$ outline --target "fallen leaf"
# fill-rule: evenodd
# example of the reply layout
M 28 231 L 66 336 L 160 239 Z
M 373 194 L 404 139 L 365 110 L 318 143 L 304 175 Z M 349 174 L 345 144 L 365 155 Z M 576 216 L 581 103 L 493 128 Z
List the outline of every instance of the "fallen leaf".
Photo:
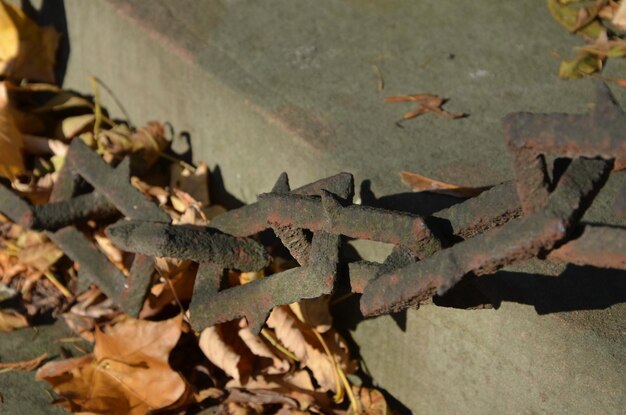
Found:
M 402 171 L 400 174 L 402 181 L 406 184 L 411 187 L 412 191 L 417 192 L 425 191 L 463 198 L 469 198 L 474 197 L 491 188 L 491 186 L 479 187 L 465 187 L 431 179 L 413 172 Z
M 13 310 L 5 309 L 0 309 L 0 331 L 6 332 L 11 331 L 17 329 L 28 327 L 28 322 L 26 317 Z
M 62 120 L 59 125 L 55 136 L 60 139 L 68 140 L 92 129 L 94 124 L 95 118 L 95 114 L 84 114 L 82 115 L 70 116 Z
M 22 135 L 18 129 L 12 116 L 9 106 L 9 101 L 7 91 L 7 80 L 0 83 L 0 175 L 5 177 L 12 181 L 25 170 L 22 153 L 23 141 Z M 0 2 L 0 12 L 2 5 Z
M 47 363 L 37 372 L 37 379 L 48 381 L 67 404 L 68 409 L 77 412 L 114 413 L 136 415 L 143 414 L 172 405 L 185 393 L 186 384 L 182 377 L 169 366 L 168 359 L 181 334 L 182 322 L 182 314 L 172 319 L 158 322 L 152 322 L 128 318 L 112 327 L 104 333 L 96 329 L 94 353 L 79 358 Z
M 266 324 L 275 331 L 277 337 L 283 345 L 297 356 L 303 365 L 311 370 L 315 379 L 320 386 L 322 391 L 337 391 L 336 371 L 328 356 L 308 342 L 302 332 L 298 327 L 297 321 L 287 308 L 281 307 L 276 307 L 272 310 Z
M 371 388 L 352 386 L 352 389 L 361 407 L 358 413 L 360 415 L 386 415 L 390 413 L 389 409 L 383 394 L 379 390 Z M 354 414 L 354 411 L 350 411 L 351 414 Z
M 151 166 L 158 158 L 160 154 L 168 148 L 170 143 L 165 138 L 164 126 L 160 122 L 154 121 L 150 121 L 146 126 L 138 129 L 132 135 L 132 152 L 142 152 L 144 160 L 148 166 Z
M 604 28 L 601 23 L 596 20 L 592 20 L 583 25 L 584 16 L 581 17 L 580 8 L 572 7 L 562 3 L 558 0 L 547 0 L 548 9 L 555 20 L 569 31 L 573 33 L 577 32 L 591 37 L 596 38 Z M 582 13 L 594 14 L 593 9 L 594 5 L 589 12 L 584 12 Z
M 47 352 L 33 359 L 24 361 L 12 362 L 0 362 L 0 373 L 18 371 L 26 372 L 36 369 L 48 356 Z
M 200 207 L 206 207 L 210 205 L 209 190 L 209 170 L 207 164 L 201 162 L 193 172 L 187 168 L 177 163 L 172 163 L 170 171 L 171 169 L 170 187 L 183 191 L 196 201 L 200 203 Z
M 269 359 L 272 363 L 266 368 L 261 370 L 269 374 L 280 374 L 285 373 L 289 370 L 290 366 L 287 360 L 279 358 L 265 342 L 260 337 L 253 334 L 249 328 L 245 327 L 239 330 L 239 336 L 252 353 L 257 356 Z
M 54 265 L 64 254 L 62 250 L 57 247 L 54 243 L 48 241 L 27 247 L 18 252 L 18 258 L 21 263 L 25 265 L 30 266 L 42 272 L 48 271 L 52 265 Z
M 215 365 L 224 371 L 228 375 L 244 385 L 252 370 L 251 361 L 249 357 L 244 355 L 244 351 L 250 353 L 241 340 L 237 335 L 237 331 L 232 330 L 235 326 L 231 322 L 223 324 L 209 327 L 203 330 L 199 339 L 199 347 L 208 359 Z M 242 343 L 237 344 L 237 340 Z M 227 330 L 230 326 L 231 330 Z
M 40 27 L 26 16 L 21 9 L 1 0 L 0 5 L 0 74 L 19 82 L 23 79 L 42 81 L 48 83 L 53 83 L 55 79 L 54 72 L 56 53 L 59 43 L 60 35 L 51 27 Z
M 569 60 L 563 60 L 560 65 L 559 70 L 559 77 L 566 79 L 578 79 L 588 75 L 592 74 L 601 70 L 603 66 L 603 61 L 595 55 L 583 52 L 580 52 L 576 58 Z
M 463 118 L 467 114 L 454 112 L 449 112 L 441 108 L 446 101 L 447 100 L 437 95 L 427 94 L 416 94 L 414 95 L 409 95 L 393 96 L 385 98 L 384 101 L 389 103 L 410 102 L 414 102 L 418 103 L 417 108 L 404 114 L 403 120 L 408 120 L 429 112 L 447 118 L 454 119 Z
M 612 24 L 614 25 L 621 30 L 626 30 L 626 1 L 622 0 L 622 1 L 619 5 L 619 7 L 615 13 L 612 20 Z
M 324 333 L 332 327 L 332 316 L 330 313 L 329 306 L 330 296 L 326 295 L 321 297 L 301 300 L 300 302 L 294 303 L 289 305 L 291 310 L 301 322 L 312 328 L 316 329 L 319 333 Z

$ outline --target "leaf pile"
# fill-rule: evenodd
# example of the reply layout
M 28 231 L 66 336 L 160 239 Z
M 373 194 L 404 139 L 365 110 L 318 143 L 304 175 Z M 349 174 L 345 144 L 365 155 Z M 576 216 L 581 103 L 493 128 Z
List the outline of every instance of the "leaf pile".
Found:
M 106 414 L 195 413 L 206 408 L 216 408 L 218 413 L 355 413 L 384 414 L 388 412 L 384 398 L 378 390 L 361 386 L 359 363 L 352 358 L 346 342 L 333 328 L 327 297 L 275 308 L 259 336 L 253 335 L 244 319 L 206 328 L 191 326 L 193 319 L 188 310 L 198 266 L 191 261 L 157 257 L 153 283 L 137 320 L 122 313 L 95 285 L 84 287 L 78 276 L 79 267 L 42 233 L 25 229 L 0 215 L 0 331 L 8 331 L 38 324 L 41 319 L 61 318 L 77 336 L 65 341 L 76 345 L 62 350 L 65 359 L 48 362 L 37 371 L 37 379 L 50 383 L 56 395 L 55 403 L 72 412 Z M 127 121 L 113 120 L 100 104 L 100 82 L 92 77 L 93 96 L 85 96 L 54 86 L 54 59 L 60 36 L 50 28 L 40 28 L 17 8 L 0 0 L 0 180 L 34 205 L 47 203 L 72 140 L 82 140 L 113 166 L 126 156 L 139 163 L 133 163 L 131 184 L 151 198 L 171 216 L 174 224 L 205 224 L 225 209 L 210 202 L 208 166 L 203 163 L 193 166 L 182 161 L 169 149 L 172 142 L 163 123 L 151 122 L 139 129 Z M 90 221 L 78 228 L 127 276 L 134 256 L 117 248 L 103 233 L 109 223 Z M 228 272 L 230 285 L 243 284 L 295 265 L 292 259 L 274 256 L 269 268 L 248 273 Z M 1 363 L 0 370 L 33 370 L 42 364 L 46 355 L 30 361 Z
M 559 70 L 559 77 L 566 79 L 576 79 L 591 75 L 602 70 L 608 59 L 626 57 L 626 1 L 602 0 L 591 1 L 579 0 L 547 0 L 547 5 L 554 19 L 570 32 L 582 36 L 586 43 L 584 46 L 578 47 L 577 55 L 572 59 L 562 61 Z M 611 79 L 601 78 L 622 86 L 626 86 L 626 79 Z

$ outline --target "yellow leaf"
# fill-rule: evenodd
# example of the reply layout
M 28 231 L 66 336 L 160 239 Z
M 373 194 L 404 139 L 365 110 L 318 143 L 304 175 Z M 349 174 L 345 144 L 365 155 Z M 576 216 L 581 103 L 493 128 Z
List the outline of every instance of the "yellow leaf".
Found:
M 17 175 L 23 172 L 25 168 L 22 154 L 23 140 L 22 135 L 18 129 L 12 116 L 9 105 L 7 90 L 6 81 L 0 82 L 0 175 L 5 177 L 13 181 Z
M 26 16 L 20 9 L 3 1 L 0 1 L 0 74 L 12 80 L 20 81 L 24 79 L 40 81 L 50 83 L 54 83 L 54 70 L 56 54 L 59 43 L 60 36 L 52 27 L 40 27 Z
M 602 68 L 602 60 L 595 56 L 584 52 L 581 52 L 575 59 L 562 61 L 559 70 L 559 77 L 566 79 L 577 79 L 596 72 Z
M 402 181 L 409 186 L 415 192 L 427 191 L 430 192 L 444 194 L 456 197 L 467 198 L 475 197 L 484 191 L 489 189 L 492 186 L 480 187 L 465 187 L 428 178 L 419 174 L 405 171 L 400 173 Z
M 590 19 L 589 16 L 595 16 L 598 12 L 598 7 L 594 5 L 587 8 L 580 8 L 570 7 L 566 4 L 562 4 L 559 0 L 547 0 L 547 4 L 550 12 L 555 20 L 569 31 L 583 34 L 595 38 L 604 30 L 602 24 L 596 19 Z M 584 10 L 582 14 L 580 10 Z

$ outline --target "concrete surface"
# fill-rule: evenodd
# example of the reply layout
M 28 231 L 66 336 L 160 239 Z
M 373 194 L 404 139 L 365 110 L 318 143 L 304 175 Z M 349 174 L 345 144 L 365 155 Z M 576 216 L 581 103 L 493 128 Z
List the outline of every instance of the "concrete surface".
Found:
M 513 177 L 499 121 L 509 111 L 584 112 L 594 97 L 590 82 L 557 80 L 559 60 L 551 55 L 552 50 L 571 57 L 573 47 L 581 42 L 553 21 L 543 2 L 352 0 L 275 0 L 263 3 L 249 0 L 175 1 L 65 0 L 70 50 L 64 85 L 84 92 L 91 89 L 86 76 L 97 75 L 113 90 L 137 125 L 151 119 L 169 120 L 176 130 L 190 133 L 195 157 L 219 168 L 225 189 L 240 201 L 253 202 L 257 193 L 269 190 L 280 172 L 287 171 L 294 186 L 340 171 L 354 172 L 358 184 L 365 180 L 378 201 L 408 190 L 399 182 L 398 171 L 407 169 L 438 179 L 466 185 L 493 184 Z M 557 267 L 535 262 L 504 271 L 485 281 L 485 288 L 503 301 L 499 310 L 470 311 L 428 307 L 408 312 L 406 332 L 400 331 L 389 316 L 360 322 L 351 333 L 375 381 L 415 413 L 499 414 L 504 413 L 624 413 L 626 398 L 626 273 L 583 268 Z M 428 92 L 451 98 L 444 108 L 469 113 L 469 118 L 453 121 L 428 115 L 396 127 L 395 123 L 410 106 L 383 103 L 384 96 Z M 607 210 L 618 186 L 626 182 L 624 173 L 613 176 L 587 219 L 620 224 Z M 610 61 L 604 75 L 623 77 L 626 67 L 625 61 Z M 418 210 L 429 212 L 447 201 L 422 198 Z M 378 92 L 373 65 L 377 65 L 385 82 L 384 91 Z M 626 89 L 614 90 L 619 101 L 626 106 Z M 119 116 L 114 103 L 106 97 L 105 104 Z
M 2 398 L 0 402 L 0 414 L 61 414 L 66 412 L 62 409 L 51 405 L 54 398 L 51 393 L 52 389 L 46 382 L 35 382 L 34 377 L 34 372 L 9 372 L 0 374 L 0 394 Z M 63 338 L 74 336 L 62 320 L 53 325 L 39 326 L 35 329 L 29 328 L 7 333 L 0 333 L 0 358 L 3 363 L 34 359 L 46 351 L 51 359 L 56 358 L 60 355 L 61 347 L 68 345 L 57 341 Z

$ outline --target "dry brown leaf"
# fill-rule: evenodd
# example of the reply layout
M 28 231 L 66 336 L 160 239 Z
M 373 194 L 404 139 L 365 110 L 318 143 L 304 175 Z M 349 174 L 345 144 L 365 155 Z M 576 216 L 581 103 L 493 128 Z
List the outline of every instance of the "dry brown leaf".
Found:
M 329 308 L 330 295 L 320 297 L 311 299 L 304 299 L 297 303 L 290 304 L 289 307 L 299 320 L 308 326 L 315 329 L 320 333 L 324 333 L 332 327 L 332 317 Z
M 269 374 L 279 374 L 286 373 L 290 367 L 289 362 L 277 356 L 267 344 L 260 337 L 253 334 L 249 328 L 245 327 L 239 330 L 239 336 L 248 348 L 254 355 L 265 358 L 270 359 L 271 364 L 266 368 L 260 370 Z
M 379 390 L 371 388 L 360 387 L 352 385 L 352 389 L 354 394 L 361 406 L 360 410 L 357 414 L 362 415 L 386 415 L 390 413 L 389 409 L 383 394 Z M 354 414 L 354 411 L 350 410 L 350 414 Z
M 26 16 L 19 8 L 1 0 L 0 5 L 0 74 L 17 81 L 24 79 L 53 83 L 55 79 L 54 72 L 56 53 L 59 43 L 60 35 L 51 27 L 40 27 Z
M 165 138 L 164 125 L 156 121 L 150 121 L 146 126 L 138 129 L 132 135 L 132 152 L 141 152 L 145 161 L 148 166 L 152 165 L 158 159 L 159 155 L 168 148 L 170 143 Z
M 202 332 L 199 339 L 199 347 L 208 359 L 214 364 L 225 372 L 229 376 L 244 385 L 248 380 L 252 371 L 252 366 L 254 358 L 252 354 L 238 335 L 237 322 L 235 321 L 206 328 Z
M 45 272 L 49 270 L 51 266 L 55 264 L 64 254 L 62 250 L 57 247 L 54 243 L 48 241 L 26 247 L 17 254 L 19 261 L 23 264 L 34 268 L 41 272 Z
M 424 191 L 443 194 L 456 197 L 465 198 L 469 198 L 474 197 L 491 188 L 491 186 L 479 187 L 466 187 L 435 180 L 412 172 L 402 171 L 400 174 L 402 181 L 406 184 L 411 187 L 412 191 L 416 192 L 420 192 Z
M 277 337 L 285 347 L 291 351 L 300 360 L 302 364 L 310 369 L 317 382 L 323 391 L 331 390 L 336 391 L 337 386 L 334 366 L 331 362 L 328 356 L 308 342 L 303 333 L 298 326 L 296 318 L 290 313 L 288 308 L 282 307 L 276 307 L 272 310 L 266 324 L 275 331 Z
M 23 173 L 25 168 L 22 154 L 23 142 L 22 135 L 18 129 L 12 116 L 9 106 L 9 101 L 7 93 L 6 80 L 0 83 L 0 175 L 5 177 L 12 181 L 20 174 Z M 2 6 L 0 2 L 0 11 Z
M 449 112 L 441 108 L 446 101 L 447 100 L 437 95 L 427 94 L 416 94 L 412 95 L 405 95 L 388 97 L 383 100 L 389 103 L 412 102 L 416 102 L 418 105 L 415 110 L 410 111 L 404 114 L 403 120 L 408 120 L 423 114 L 430 112 L 443 117 L 453 119 L 462 118 L 466 115 L 463 113 Z
M 12 362 L 0 362 L 0 373 L 16 371 L 31 371 L 35 369 L 48 357 L 48 353 L 43 353 L 43 354 L 33 359 L 24 361 Z
M 172 163 L 170 170 L 170 187 L 174 189 L 178 189 L 188 194 L 203 207 L 209 206 L 210 202 L 209 191 L 209 173 L 208 165 L 202 162 L 196 167 L 195 171 L 191 171 L 189 168 L 182 166 L 178 163 Z
M 13 310 L 6 309 L 2 309 L 0 312 L 0 331 L 6 332 L 11 331 L 17 329 L 28 327 L 28 322 L 25 316 L 22 315 Z
M 626 30 L 626 1 L 622 0 L 619 6 L 612 19 L 612 24 L 614 25 L 621 30 Z
M 139 415 L 174 404 L 185 393 L 186 384 L 182 377 L 169 366 L 168 359 L 181 334 L 182 314 L 172 319 L 159 322 L 152 322 L 128 318 L 107 330 L 106 334 L 97 330 L 94 352 L 81 358 L 48 363 L 38 371 L 37 378 L 47 380 L 67 403 L 68 409 L 77 412 L 113 413 Z

